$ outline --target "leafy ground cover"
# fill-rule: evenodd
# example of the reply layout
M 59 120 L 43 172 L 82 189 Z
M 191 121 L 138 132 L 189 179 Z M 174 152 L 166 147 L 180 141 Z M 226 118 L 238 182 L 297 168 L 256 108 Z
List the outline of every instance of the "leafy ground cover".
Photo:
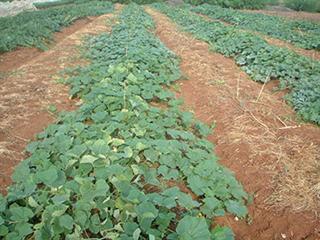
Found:
M 287 96 L 288 100 L 304 120 L 311 121 L 320 124 L 320 86 L 319 82 L 320 70 L 320 63 L 292 52 L 290 50 L 270 45 L 263 39 L 255 35 L 241 31 L 233 26 L 226 26 L 219 22 L 211 22 L 185 9 L 173 9 L 163 4 L 153 4 L 154 7 L 167 15 L 182 27 L 182 29 L 193 34 L 200 39 L 209 42 L 214 50 L 229 57 L 233 57 L 241 68 L 255 80 L 262 82 L 266 82 L 272 79 L 280 79 L 280 88 L 290 88 L 291 92 Z
M 88 3 L 80 4 L 76 6 L 63 6 L 44 10 L 28 12 L 23 12 L 15 16 L 9 17 L 4 17 L 0 18 L 0 29 L 1 33 L 0 44 L 0 53 L 10 51 L 20 46 L 23 47 L 36 47 L 45 50 L 47 45 L 52 39 L 53 32 L 57 32 L 62 28 L 68 26 L 76 20 L 86 16 L 93 16 L 111 12 L 113 8 L 112 4 L 108 2 L 93 1 Z
M 56 0 L 58 1 L 41 2 L 37 2 L 32 4 L 37 8 L 40 9 L 54 7 L 69 4 L 79 4 L 91 2 L 88 0 Z
M 150 31 L 155 27 L 152 19 L 138 5 L 128 5 L 121 13 L 117 24 L 113 28 L 111 34 L 103 34 L 88 41 L 85 52 L 91 64 L 74 72 L 72 77 L 67 80 L 71 86 L 71 95 L 82 98 L 83 103 L 77 111 L 61 114 L 57 123 L 49 126 L 45 131 L 38 135 L 38 140 L 26 147 L 31 156 L 18 166 L 13 176 L 14 184 L 9 188 L 7 197 L 0 197 L 0 236 L 5 239 L 81 239 L 85 238 L 106 239 L 209 239 L 234 239 L 230 229 L 223 227 L 217 227 L 210 231 L 211 217 L 224 215 L 226 211 L 235 214 L 239 217 L 245 217 L 248 211 L 244 205 L 248 197 L 231 172 L 220 165 L 212 151 L 213 145 L 205 139 L 210 130 L 207 126 L 195 120 L 191 113 L 178 110 L 180 102 L 166 87 L 180 77 L 178 58 L 162 44 Z M 177 188 L 178 183 L 185 184 L 186 188 Z M 161 103 L 163 107 L 154 107 L 155 102 Z
M 74 4 L 88 3 L 91 1 L 89 0 L 57 0 L 59 1 L 48 2 L 44 2 L 34 3 L 34 5 L 38 8 L 42 9 L 47 8 L 59 6 L 63 5 Z M 116 3 L 127 4 L 133 2 L 139 4 L 148 4 L 156 2 L 163 2 L 163 0 L 110 0 L 111 2 Z M 107 0 L 94 0 L 96 1 L 100 1 L 102 2 Z
M 272 3 L 275 1 L 273 0 L 186 0 L 183 2 L 189 3 L 193 5 L 197 5 L 207 3 L 207 4 L 218 5 L 223 7 L 241 9 L 260 9 L 264 8 L 267 4 Z
M 275 16 L 272 16 L 256 13 L 241 12 L 237 10 L 230 9 L 204 4 L 191 9 L 195 12 L 207 15 L 215 19 L 219 19 L 237 26 L 241 28 L 256 31 L 272 37 L 287 41 L 299 47 L 306 49 L 313 49 L 320 50 L 320 24 L 301 20 L 296 20 L 294 21 Z

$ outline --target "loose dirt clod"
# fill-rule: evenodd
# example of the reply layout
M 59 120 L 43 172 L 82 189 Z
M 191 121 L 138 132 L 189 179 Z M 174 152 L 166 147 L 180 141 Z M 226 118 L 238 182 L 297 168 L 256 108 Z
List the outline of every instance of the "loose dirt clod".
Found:
M 209 51 L 208 44 L 194 39 L 191 35 L 183 33 L 165 16 L 147 7 L 147 12 L 152 15 L 157 25 L 156 34 L 165 45 L 176 53 L 181 59 L 181 70 L 187 75 L 188 80 L 180 82 L 180 92 L 176 94 L 185 100 L 185 108 L 192 108 L 197 118 L 209 124 L 215 121 L 216 127 L 213 135 L 208 138 L 216 144 L 215 150 L 224 165 L 234 171 L 236 175 L 247 191 L 254 194 L 254 202 L 249 208 L 252 221 L 251 226 L 243 221 L 237 221 L 231 216 L 218 219 L 219 223 L 230 226 L 234 231 L 238 239 L 257 240 L 283 239 L 283 234 L 288 239 L 300 240 L 305 239 L 319 239 L 317 227 L 320 223 L 312 211 L 320 211 L 316 204 L 317 194 L 310 180 L 310 171 L 318 176 L 311 176 L 316 182 L 320 175 L 318 159 L 319 154 L 315 149 L 320 149 L 320 129 L 310 124 L 300 124 L 296 121 L 294 112 L 282 99 L 283 93 L 272 92 L 274 83 L 268 83 L 262 90 L 262 85 L 253 81 L 242 71 L 238 68 L 233 60 L 216 53 Z M 286 167 L 291 170 L 289 174 L 283 175 Z M 297 181 L 292 181 L 294 175 L 299 175 Z M 297 126 L 294 128 L 281 129 L 289 126 Z M 306 157 L 310 161 L 303 161 L 302 156 Z M 306 189 L 301 191 L 302 186 Z

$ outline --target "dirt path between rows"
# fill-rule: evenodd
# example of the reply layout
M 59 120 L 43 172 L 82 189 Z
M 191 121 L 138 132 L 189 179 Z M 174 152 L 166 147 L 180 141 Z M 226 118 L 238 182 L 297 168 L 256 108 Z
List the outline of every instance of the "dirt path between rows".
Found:
M 34 135 L 40 132 L 47 126 L 54 121 L 55 117 L 49 113 L 48 107 L 53 104 L 59 111 L 64 110 L 72 110 L 76 108 L 77 100 L 69 100 L 68 86 L 57 83 L 59 72 L 67 67 L 79 66 L 85 64 L 85 60 L 80 57 L 79 47 L 84 36 L 97 34 L 111 30 L 111 22 L 107 23 L 115 14 L 107 14 L 97 17 L 89 23 L 84 25 L 72 34 L 55 44 L 53 48 L 44 52 L 37 56 L 28 60 L 25 64 L 17 68 L 7 76 L 0 80 L 0 192 L 4 193 L 6 188 L 11 182 L 11 175 L 16 165 L 26 157 L 24 150 L 28 142 L 33 139 Z M 120 10 L 120 6 L 116 5 L 116 10 Z
M 247 192 L 254 193 L 254 202 L 249 207 L 250 219 L 238 221 L 232 216 L 223 217 L 214 221 L 231 227 L 239 240 L 276 240 L 284 239 L 300 240 L 304 239 L 313 240 L 320 238 L 320 222 L 312 211 L 319 211 L 320 174 L 318 170 L 320 163 L 320 129 L 310 124 L 298 124 L 295 120 L 295 114 L 282 99 L 283 93 L 276 93 L 272 91 L 273 83 L 264 86 L 251 80 L 245 73 L 238 68 L 234 61 L 218 53 L 210 52 L 208 44 L 197 40 L 190 35 L 182 32 L 164 15 L 150 8 L 146 8 L 147 12 L 153 17 L 156 23 L 156 29 L 155 33 L 163 43 L 181 58 L 181 69 L 189 80 L 179 81 L 180 90 L 177 95 L 185 100 L 184 108 L 193 110 L 197 118 L 209 124 L 216 123 L 215 133 L 208 138 L 217 145 L 215 150 L 224 165 L 234 171 L 238 180 L 242 183 Z
M 308 50 L 297 47 L 294 45 L 288 42 L 265 35 L 259 32 L 248 30 L 244 30 L 246 29 L 239 28 L 240 31 L 247 32 L 252 34 L 257 35 L 262 38 L 268 43 L 271 45 L 278 46 L 276 47 L 286 48 L 298 54 L 311 58 L 311 59 L 320 61 L 320 51 L 314 50 Z M 233 24 L 226 22 L 222 20 L 211 18 L 210 17 L 203 14 L 195 13 L 196 14 L 202 17 L 208 21 L 214 21 L 219 22 L 227 26 L 234 26 Z

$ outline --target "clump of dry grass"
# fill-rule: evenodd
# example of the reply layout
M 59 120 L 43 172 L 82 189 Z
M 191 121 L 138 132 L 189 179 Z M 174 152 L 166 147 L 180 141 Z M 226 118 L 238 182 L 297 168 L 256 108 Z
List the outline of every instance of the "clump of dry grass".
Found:
M 270 187 L 271 195 L 265 199 L 265 203 L 271 208 L 280 209 L 289 208 L 296 212 L 308 211 L 312 211 L 317 214 L 320 212 L 320 150 L 319 146 L 309 141 L 306 141 L 295 135 L 291 136 L 280 137 L 276 134 L 265 130 L 264 134 L 257 135 L 258 129 L 263 126 L 249 124 L 250 118 L 247 113 L 238 117 L 238 121 L 242 123 L 232 127 L 229 140 L 234 143 L 244 142 L 250 146 L 250 156 L 248 164 L 254 165 L 257 164 L 270 174 L 272 178 Z M 257 159 L 266 159 L 263 163 Z
M 287 140 L 288 144 L 286 153 L 281 156 L 280 163 L 282 166 L 282 171 L 278 173 L 274 176 L 273 183 L 275 187 L 273 193 L 266 201 L 266 203 L 283 208 L 290 207 L 296 212 L 307 210 L 315 212 L 317 214 L 320 210 L 320 151 L 319 147 L 312 143 L 306 143 L 301 139 L 297 137 L 292 137 Z

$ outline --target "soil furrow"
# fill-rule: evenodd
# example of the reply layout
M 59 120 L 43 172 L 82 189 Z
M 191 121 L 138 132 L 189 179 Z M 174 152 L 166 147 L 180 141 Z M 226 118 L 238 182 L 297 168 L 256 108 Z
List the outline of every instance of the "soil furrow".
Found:
M 179 90 L 176 94 L 184 99 L 186 109 L 193 110 L 197 118 L 209 124 L 215 123 L 216 127 L 213 134 L 208 139 L 216 144 L 215 150 L 222 163 L 234 172 L 247 191 L 254 194 L 254 202 L 249 206 L 250 218 L 240 221 L 230 216 L 217 219 L 219 223 L 230 226 L 236 234 L 236 239 L 246 240 L 295 239 L 319 239 L 320 223 L 312 212 L 317 212 L 320 208 L 317 196 L 320 192 L 314 186 L 320 182 L 320 176 L 318 171 L 319 163 L 320 129 L 310 124 L 298 123 L 295 119 L 295 113 L 282 99 L 283 93 L 273 91 L 274 82 L 264 85 L 254 82 L 230 59 L 209 50 L 208 44 L 197 40 L 189 34 L 184 33 L 164 15 L 150 8 L 146 8 L 147 12 L 153 17 L 156 23 L 156 34 L 164 44 L 181 58 L 181 68 L 188 80 L 179 81 Z
M 79 47 L 84 37 L 88 35 L 93 35 L 111 30 L 111 22 L 107 25 L 107 21 L 112 19 L 115 13 L 102 15 L 96 18 L 91 22 L 82 27 L 72 34 L 58 42 L 50 50 L 43 52 L 23 65 L 17 68 L 5 77 L 1 79 L 0 94 L 0 192 L 5 193 L 5 189 L 11 182 L 11 175 L 16 165 L 26 157 L 24 150 L 28 142 L 33 139 L 34 135 L 40 132 L 47 126 L 54 121 L 55 116 L 48 111 L 49 106 L 55 106 L 58 111 L 75 109 L 78 101 L 69 99 L 68 86 L 57 83 L 59 72 L 67 67 L 73 67 L 85 64 L 85 60 L 81 58 Z M 120 6 L 116 5 L 116 9 L 119 10 Z

